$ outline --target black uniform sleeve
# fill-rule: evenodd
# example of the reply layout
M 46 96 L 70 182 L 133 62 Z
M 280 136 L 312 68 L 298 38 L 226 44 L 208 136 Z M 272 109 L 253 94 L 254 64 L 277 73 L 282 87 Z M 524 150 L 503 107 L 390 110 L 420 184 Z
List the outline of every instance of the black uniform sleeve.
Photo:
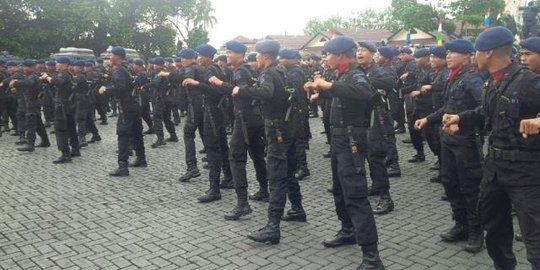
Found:
M 334 82 L 331 89 L 331 93 L 338 97 L 348 99 L 367 100 L 371 100 L 375 93 L 374 89 L 372 87 L 368 81 L 366 76 L 362 71 L 358 70 L 354 72 L 351 77 L 351 81 L 347 82 L 338 80 Z
M 269 70 L 267 70 L 262 72 L 259 78 L 259 85 L 255 86 L 245 86 L 240 88 L 239 95 L 241 97 L 246 97 L 261 100 L 265 100 L 270 99 L 273 97 L 275 89 L 274 81 L 274 77 L 271 75 Z

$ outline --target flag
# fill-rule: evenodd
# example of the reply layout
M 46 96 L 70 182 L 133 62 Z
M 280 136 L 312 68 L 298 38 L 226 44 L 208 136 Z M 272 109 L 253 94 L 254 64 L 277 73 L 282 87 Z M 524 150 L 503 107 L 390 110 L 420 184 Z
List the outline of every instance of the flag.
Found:
M 443 44 L 443 37 L 442 22 L 439 22 L 439 24 L 437 34 L 437 44 L 438 46 L 442 46 Z

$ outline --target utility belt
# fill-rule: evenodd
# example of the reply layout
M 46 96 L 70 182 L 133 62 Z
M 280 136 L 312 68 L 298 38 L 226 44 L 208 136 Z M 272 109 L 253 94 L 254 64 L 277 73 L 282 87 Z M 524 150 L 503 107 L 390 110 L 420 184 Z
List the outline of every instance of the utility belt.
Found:
M 518 150 L 505 150 L 493 147 L 489 147 L 489 152 L 490 157 L 496 160 L 511 161 L 534 162 L 540 162 L 540 152 L 529 152 Z
M 349 140 L 349 144 L 354 166 L 357 174 L 360 174 L 364 168 L 363 169 L 364 162 L 363 164 L 363 159 L 361 155 L 361 151 L 360 146 L 354 135 L 361 133 L 366 131 L 366 128 L 349 126 L 346 128 L 332 128 L 332 135 L 343 136 L 348 136 Z

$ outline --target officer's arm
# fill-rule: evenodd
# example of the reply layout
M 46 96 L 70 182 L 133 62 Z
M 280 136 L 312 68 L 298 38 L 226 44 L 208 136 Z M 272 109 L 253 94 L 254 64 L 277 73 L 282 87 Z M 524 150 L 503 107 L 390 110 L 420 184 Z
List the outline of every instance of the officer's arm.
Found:
M 51 81 L 53 85 L 63 85 L 68 82 L 68 80 L 71 78 L 63 72 L 59 72 L 59 73 L 52 77 Z
M 397 79 L 393 77 L 390 73 L 382 68 L 377 68 L 371 73 L 370 74 L 369 79 L 374 88 L 377 89 L 389 90 L 394 88 L 396 84 Z
M 271 99 L 273 95 L 275 90 L 274 81 L 273 77 L 266 71 L 261 74 L 260 78 L 260 82 L 258 86 L 244 87 L 240 87 L 240 90 L 238 96 L 251 98 L 261 100 Z
M 246 88 L 250 86 L 251 76 L 247 70 L 238 68 L 240 69 L 235 70 L 233 74 L 233 79 L 236 83 L 234 85 L 230 82 L 228 82 L 224 81 L 221 86 L 220 89 L 221 91 L 230 95 L 231 94 L 234 87 L 237 86 L 241 88 Z
M 466 84 L 467 90 L 475 100 L 476 106 L 474 109 L 469 110 L 459 113 L 458 115 L 460 118 L 459 126 L 464 127 L 473 127 L 478 125 L 484 123 L 484 120 L 481 103 L 484 90 L 483 86 L 484 82 L 481 76 L 477 74 L 466 81 Z
M 352 80 L 349 82 L 340 81 L 336 81 L 332 84 L 331 93 L 338 97 L 348 99 L 367 100 L 371 100 L 375 94 L 373 87 L 368 82 L 364 73 L 362 72 L 357 72 L 352 75 Z
M 218 77 L 218 73 L 217 75 L 216 72 L 213 68 L 209 68 L 206 73 L 205 76 L 206 76 L 204 81 L 199 81 L 199 86 L 197 87 L 205 93 L 205 94 L 214 96 L 218 96 L 224 94 L 220 91 L 219 87 L 212 85 L 208 82 L 208 79 L 214 76 Z
M 106 91 L 111 93 L 115 95 L 120 95 L 122 90 L 124 92 L 127 87 L 129 78 L 119 70 L 115 70 L 112 74 L 110 80 L 110 84 L 106 87 Z
M 25 80 L 19 80 L 15 81 L 14 86 L 15 88 L 20 87 L 27 87 L 29 88 L 38 86 L 39 83 L 38 82 L 35 78 L 34 76 L 28 76 L 30 77 L 23 79 Z

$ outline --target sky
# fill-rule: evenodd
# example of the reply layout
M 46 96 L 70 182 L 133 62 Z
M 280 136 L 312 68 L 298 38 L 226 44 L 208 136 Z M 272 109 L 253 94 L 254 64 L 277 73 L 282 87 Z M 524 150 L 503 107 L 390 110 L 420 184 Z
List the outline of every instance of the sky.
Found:
M 215 10 L 214 16 L 217 18 L 217 22 L 209 32 L 210 44 L 217 47 L 234 38 L 240 34 L 249 38 L 261 38 L 267 35 L 272 34 L 302 35 L 304 26 L 310 19 L 317 18 L 322 20 L 337 15 L 345 18 L 350 16 L 361 10 L 370 9 L 381 11 L 390 6 L 391 0 L 331 0 L 327 1 L 299 0 L 212 0 L 213 6 Z M 241 16 L 232 16 L 239 8 Z

